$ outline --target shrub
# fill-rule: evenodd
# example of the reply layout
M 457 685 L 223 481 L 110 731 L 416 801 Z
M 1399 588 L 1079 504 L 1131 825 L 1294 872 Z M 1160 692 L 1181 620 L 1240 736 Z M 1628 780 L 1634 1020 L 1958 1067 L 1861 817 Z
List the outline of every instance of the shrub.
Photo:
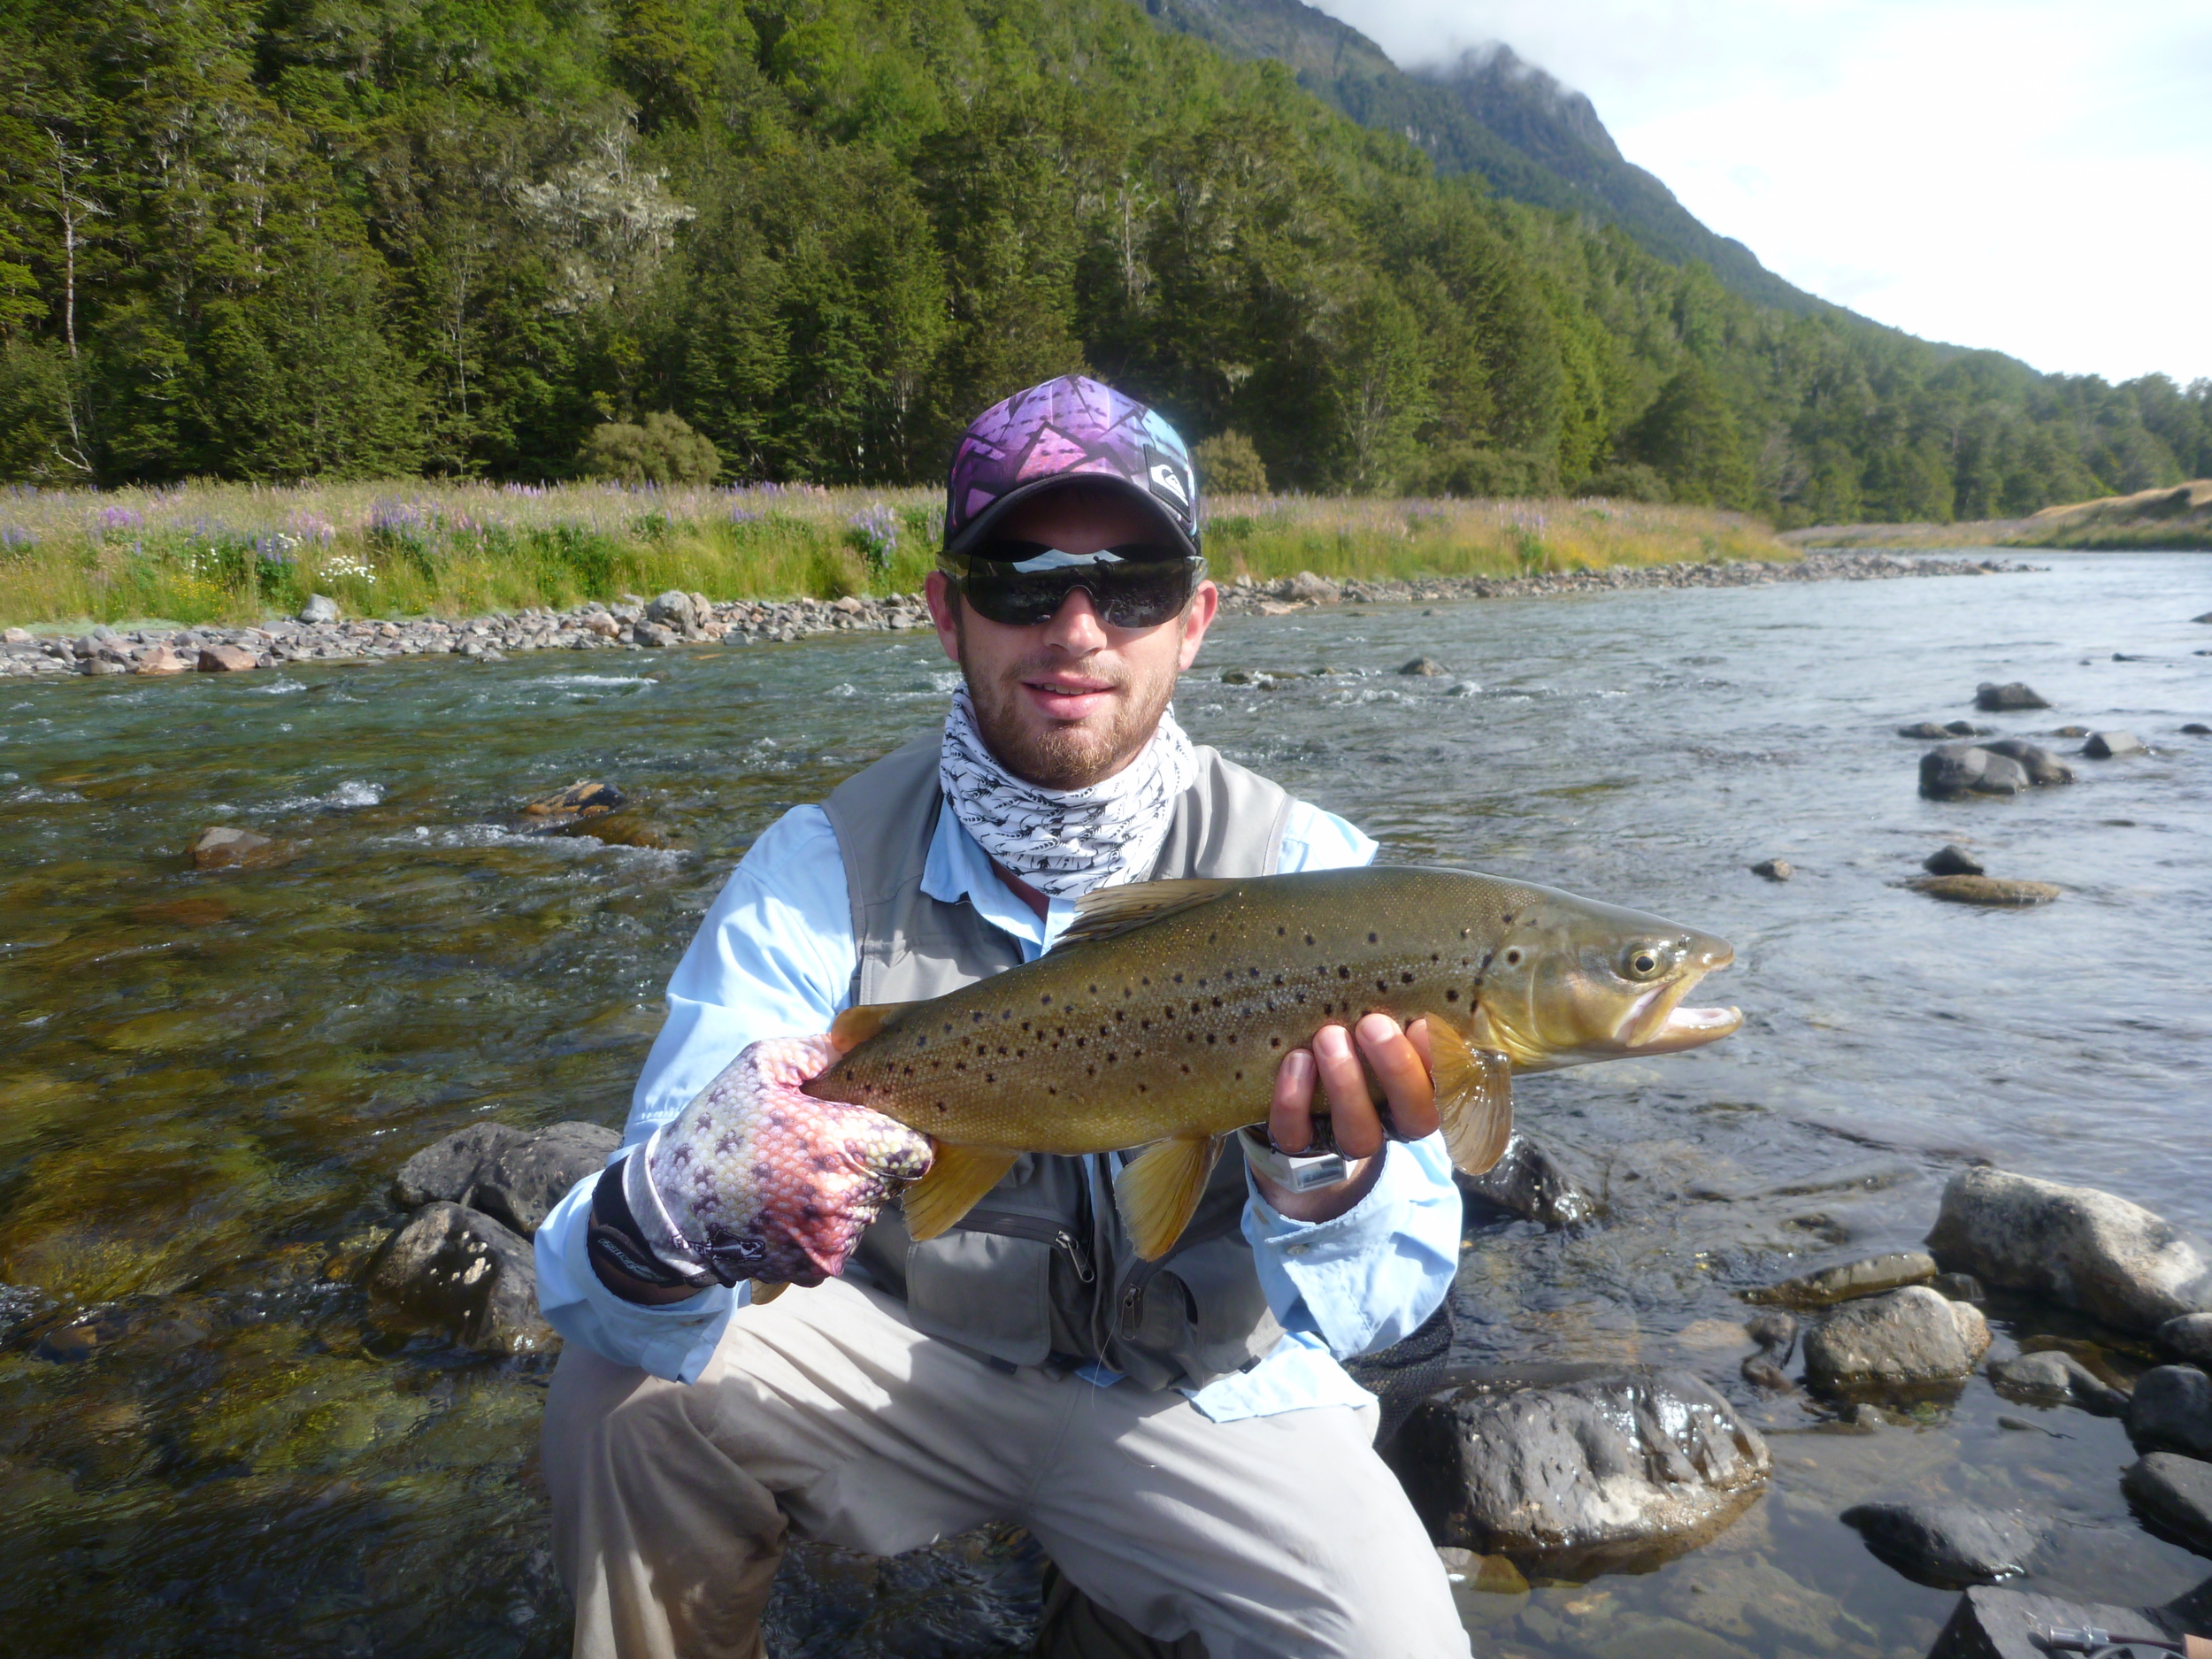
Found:
M 1432 455 L 1417 493 L 1478 499 L 1494 499 L 1552 495 L 1557 493 L 1559 482 L 1555 458 L 1550 453 L 1461 443 L 1443 446 Z
M 720 457 L 711 442 L 671 411 L 647 414 L 641 426 L 616 421 L 603 424 L 588 434 L 576 460 L 580 472 L 587 477 L 634 484 L 702 484 L 710 482 L 720 471 Z
M 1665 480 L 1655 468 L 1643 463 L 1613 463 L 1606 465 L 1582 483 L 1577 489 L 1577 495 L 1665 505 L 1673 498 Z
M 1266 495 L 1270 490 L 1264 463 L 1249 440 L 1235 429 L 1229 429 L 1197 443 L 1193 456 L 1202 489 L 1228 494 Z

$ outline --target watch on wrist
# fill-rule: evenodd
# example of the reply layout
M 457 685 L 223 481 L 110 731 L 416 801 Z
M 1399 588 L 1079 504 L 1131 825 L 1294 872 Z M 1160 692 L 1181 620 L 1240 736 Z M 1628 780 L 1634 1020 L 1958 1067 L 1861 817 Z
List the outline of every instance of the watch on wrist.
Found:
M 1286 1154 L 1273 1148 L 1263 1128 L 1248 1127 L 1240 1132 L 1248 1166 L 1270 1181 L 1294 1193 L 1303 1193 L 1317 1187 L 1341 1183 L 1350 1173 L 1347 1160 L 1335 1150 L 1303 1155 Z

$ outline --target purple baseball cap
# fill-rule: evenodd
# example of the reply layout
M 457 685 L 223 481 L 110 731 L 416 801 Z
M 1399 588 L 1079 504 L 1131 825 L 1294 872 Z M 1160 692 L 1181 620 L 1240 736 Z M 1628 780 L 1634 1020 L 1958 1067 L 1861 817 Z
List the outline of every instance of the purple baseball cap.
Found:
M 949 472 L 943 553 L 955 558 L 972 550 L 1018 503 L 1076 479 L 1117 485 L 1144 502 L 1157 514 L 1173 543 L 1188 557 L 1198 557 L 1201 534 L 1197 488 L 1189 452 L 1177 432 L 1153 410 L 1087 377 L 1071 375 L 1047 380 L 993 405 L 972 423 L 956 449 Z

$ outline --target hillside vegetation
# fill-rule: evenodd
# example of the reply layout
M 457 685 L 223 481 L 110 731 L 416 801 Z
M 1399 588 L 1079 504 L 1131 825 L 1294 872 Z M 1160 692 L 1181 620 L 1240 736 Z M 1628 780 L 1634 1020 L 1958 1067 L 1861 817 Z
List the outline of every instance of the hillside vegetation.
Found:
M 711 441 L 723 481 L 929 482 L 964 418 L 1013 387 L 1080 365 L 1162 405 L 1194 439 L 1242 434 L 1278 491 L 1487 495 L 1596 494 L 1746 508 L 1788 523 L 1992 517 L 2212 472 L 2212 387 L 2041 377 L 2002 356 L 1932 347 L 1838 313 L 1790 314 L 1731 294 L 1704 264 L 1671 265 L 1596 220 L 1495 198 L 1476 176 L 1445 177 L 1404 138 L 1360 128 L 1271 63 L 1233 60 L 1118 0 L 121 0 L 99 7 L 0 1 L 0 479 L 42 487 L 423 475 L 528 481 L 573 476 L 595 428 L 672 411 Z

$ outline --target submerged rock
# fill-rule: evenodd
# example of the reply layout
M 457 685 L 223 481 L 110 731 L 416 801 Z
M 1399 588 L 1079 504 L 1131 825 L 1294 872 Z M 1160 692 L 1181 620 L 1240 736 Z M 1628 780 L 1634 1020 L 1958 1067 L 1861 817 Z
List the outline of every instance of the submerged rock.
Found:
M 2022 681 L 2000 685 L 1985 681 L 1978 687 L 1975 702 L 1978 709 L 1987 711 L 2044 709 L 2051 706 L 2047 701 Z
M 2040 1405 L 2072 1404 L 2099 1416 L 2117 1417 L 2126 1414 L 2129 1396 L 2106 1383 L 2074 1356 L 2056 1349 L 2022 1355 L 1990 1364 L 1987 1374 L 1997 1393 L 2010 1400 Z
M 1609 1566 L 1655 1563 L 1713 1537 L 1766 1486 L 1772 1462 L 1766 1444 L 1710 1386 L 1685 1371 L 1635 1367 L 1540 1386 L 1475 1384 L 1432 1396 L 1417 1407 L 1388 1449 L 1388 1458 L 1438 1543 L 1541 1563 L 1559 1577 Z
M 2147 747 L 2135 734 L 2123 731 L 2092 732 L 2080 752 L 2090 758 L 2107 759 L 2147 752 Z
M 513 1355 L 552 1350 L 559 1340 L 538 1314 L 533 1254 L 528 1240 L 488 1215 L 444 1201 L 427 1204 L 387 1240 L 370 1264 L 365 1280 L 372 1294 L 406 1322 L 443 1329 L 465 1346 L 485 1352 Z
M 1800 1330 L 1798 1318 L 1787 1311 L 1774 1310 L 1756 1315 L 1744 1323 L 1747 1335 L 1771 1358 L 1778 1362 L 1786 1361 L 1794 1346 Z
M 523 1236 L 534 1233 L 551 1208 L 582 1179 L 597 1172 L 619 1144 L 618 1132 L 587 1122 L 569 1120 L 533 1133 L 492 1121 L 473 1125 L 447 1136 L 411 1157 L 396 1177 L 391 1192 L 394 1202 L 409 1210 L 441 1201 L 468 1206 L 491 1215 Z
M 1453 1171 L 1463 1199 L 1552 1227 L 1577 1225 L 1602 1215 L 1607 1206 L 1595 1193 L 1595 1180 L 1568 1156 L 1516 1131 L 1496 1164 L 1479 1177 Z
M 2182 733 L 2190 735 L 2201 736 L 2212 735 L 2212 726 L 2200 722 L 2186 722 L 2178 728 Z
M 2122 1489 L 2147 1518 L 2165 1529 L 2200 1554 L 2212 1555 L 2212 1463 L 2169 1452 L 2152 1452 L 2121 1473 Z
M 1980 1306 L 1986 1302 L 1985 1289 L 1978 1279 L 1968 1273 L 1949 1272 L 1939 1273 L 1929 1281 L 1930 1286 L 1950 1300 L 1967 1302 Z
M 1786 882 L 1793 878 L 1794 869 L 1787 861 L 1779 858 L 1768 858 L 1750 866 L 1752 872 L 1778 882 Z
M 1839 1389 L 1952 1383 L 1970 1375 L 1992 1340 L 1984 1317 L 1971 1304 L 1952 1302 L 1924 1286 L 1912 1286 L 1876 1296 L 1843 1304 L 1804 1334 L 1803 1348 L 1808 1379 L 1819 1387 Z
M 2137 1449 L 2177 1452 L 2199 1459 L 2212 1458 L 2212 1378 L 2193 1366 L 2170 1365 L 2153 1368 L 2138 1379 L 2127 1414 L 2127 1432 Z
M 1450 672 L 1433 658 L 1426 656 L 1420 656 L 1402 664 L 1397 672 L 1402 677 L 1445 677 Z
M 1841 1522 L 1858 1530 L 1873 1554 L 1906 1576 L 1939 1587 L 1956 1588 L 1973 1584 L 1988 1584 L 2023 1575 L 2044 1530 L 2019 1511 L 1990 1511 L 1962 1503 L 1900 1502 L 1865 1503 L 1842 1512 Z
M 1956 844 L 1947 844 L 1923 861 L 1923 868 L 1930 873 L 1939 876 L 1962 875 L 1977 876 L 1985 874 L 1985 868 L 1978 860 Z
M 1903 884 L 1912 889 L 1943 901 L 1993 908 L 2024 908 L 2054 902 L 2062 892 L 2055 884 L 1974 875 L 1962 874 L 1916 878 Z
M 1932 1280 L 1938 1271 L 1934 1259 L 1923 1252 L 1900 1252 L 1836 1266 L 1745 1293 L 1745 1300 L 1753 1303 L 1811 1310 Z
M 1925 798 L 1941 800 L 1960 798 L 1970 794 L 2016 795 L 2031 787 L 2028 772 L 2016 762 L 1978 745 L 1952 742 L 1926 752 L 1920 760 L 1919 791 Z
M 2053 1652 L 2049 1638 L 2055 1630 L 2098 1631 L 2116 1643 L 2147 1642 L 2155 1645 L 2149 1650 L 2178 1653 L 2185 1622 L 2168 1609 L 2081 1602 L 2021 1590 L 1977 1586 L 1965 1591 L 1930 1652 L 1927 1659 L 2044 1659 Z
M 256 867 L 267 863 L 278 856 L 278 845 L 269 838 L 235 826 L 211 826 L 201 831 L 189 849 L 196 867 L 202 870 Z
M 528 803 L 521 810 L 520 831 L 528 834 L 550 833 L 568 829 L 580 823 L 611 814 L 627 804 L 627 797 L 616 787 L 597 781 L 580 780 L 555 794 Z
M 1897 734 L 1901 737 L 1917 740 L 1939 741 L 1954 734 L 1947 726 L 1932 721 L 1923 721 L 1897 727 Z
M 1945 1267 L 1973 1273 L 1990 1285 L 2042 1294 L 2120 1329 L 2147 1333 L 2184 1314 L 2212 1311 L 2212 1248 L 2147 1210 L 2107 1193 L 1982 1168 L 1962 1171 L 1945 1187 L 1938 1219 L 1926 1242 Z
M 2070 784 L 2075 781 L 2075 773 L 2045 749 L 2021 739 L 2001 739 L 1984 745 L 1992 754 L 2011 759 L 2023 768 L 2032 784 L 2039 786 Z

